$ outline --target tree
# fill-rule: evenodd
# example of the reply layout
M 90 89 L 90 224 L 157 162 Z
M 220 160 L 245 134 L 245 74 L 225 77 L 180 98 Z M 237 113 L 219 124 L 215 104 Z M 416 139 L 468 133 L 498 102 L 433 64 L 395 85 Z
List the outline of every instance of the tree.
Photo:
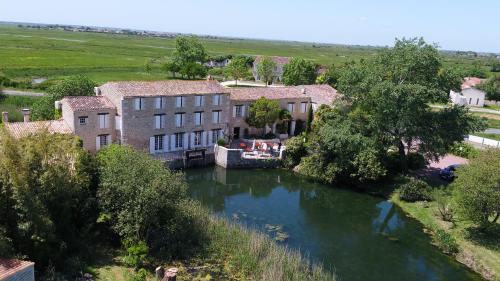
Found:
M 164 63 L 161 67 L 162 70 L 166 72 L 171 72 L 173 77 L 175 78 L 177 73 L 180 71 L 180 67 L 178 63 L 176 61 L 172 60 L 168 60 L 168 61 Z
M 337 86 L 338 80 L 340 76 L 340 69 L 336 68 L 334 64 L 333 64 L 329 67 L 328 67 L 327 71 L 321 75 L 317 77 L 316 82 L 318 84 L 328 84 L 333 87 L 336 88 Z
M 490 100 L 494 100 L 496 101 L 500 100 L 500 77 L 493 77 L 478 85 L 479 89 L 484 91 L 485 93 L 486 91 L 486 99 Z
M 48 120 L 56 118 L 54 105 L 55 101 L 59 100 L 66 96 L 89 96 L 94 95 L 94 88 L 97 84 L 85 76 L 78 75 L 76 76 L 72 76 L 65 78 L 49 88 L 46 95 L 41 98 L 33 105 L 32 114 L 33 120 Z
M 285 85 L 305 85 L 314 84 L 316 77 L 316 69 L 315 64 L 306 60 L 302 58 L 297 58 L 295 57 L 290 60 L 290 62 L 284 66 L 283 81 Z
M 273 123 L 278 120 L 279 116 L 280 116 L 281 108 L 276 100 L 271 100 L 261 97 L 250 105 L 249 110 L 248 116 L 246 122 L 251 126 L 258 128 L 263 128 L 267 125 L 271 125 Z
M 148 73 L 150 73 L 152 70 L 151 60 L 149 59 L 148 58 L 145 62 L 144 67 L 145 67 L 145 71 Z
M 436 158 L 445 153 L 455 142 L 463 140 L 464 135 L 484 128 L 484 122 L 468 113 L 468 109 L 458 106 L 454 106 L 438 111 L 433 111 L 428 104 L 437 100 L 447 100 L 448 90 L 442 89 L 449 87 L 450 83 L 443 83 L 439 74 L 442 67 L 440 54 L 435 46 L 428 44 L 422 39 L 396 40 L 394 48 L 382 51 L 374 60 L 348 66 L 342 73 L 339 82 L 339 90 L 352 105 L 352 110 L 360 110 L 365 114 L 366 122 L 365 126 L 376 132 L 375 137 L 384 144 L 388 145 L 387 149 L 394 145 L 398 150 L 403 172 L 408 169 L 407 160 L 410 151 L 416 151 L 432 158 Z M 452 75 L 443 75 L 447 77 Z
M 309 104 L 307 113 L 306 128 L 306 133 L 310 133 L 312 129 L 312 123 L 314 118 L 313 107 L 312 109 L 312 104 Z
M 500 61 L 494 61 L 491 66 L 491 72 L 500 72 Z
M 44 269 L 50 263 L 58 269 L 66 268 L 75 256 L 89 253 L 88 245 L 96 242 L 92 240 L 94 234 L 93 230 L 97 216 L 95 200 L 94 170 L 92 158 L 81 146 L 81 142 L 77 137 L 70 135 L 51 134 L 44 132 L 20 139 L 14 139 L 3 129 L 0 133 L 0 248 L 9 241 L 12 252 L 25 256 L 36 262 L 37 268 Z
M 273 81 L 274 75 L 274 69 L 276 68 L 276 64 L 271 58 L 267 57 L 263 57 L 262 59 L 257 66 L 257 73 L 262 81 L 266 84 L 266 86 L 271 82 Z
M 235 81 L 237 86 L 237 84 L 238 80 L 247 76 L 248 72 L 247 62 L 247 58 L 239 56 L 233 59 L 232 59 L 228 66 L 226 68 L 226 75 L 233 78 Z
M 495 225 L 500 216 L 500 150 L 495 149 L 481 152 L 478 156 L 470 160 L 469 165 L 461 167 L 456 171 L 456 178 L 452 185 L 453 189 L 453 197 L 456 203 L 458 212 L 466 218 L 477 224 L 480 228 L 485 229 Z
M 167 70 L 174 72 L 180 71 L 181 75 L 186 76 L 191 79 L 197 77 L 201 76 L 202 77 L 206 75 L 206 68 L 202 64 L 207 60 L 207 55 L 204 47 L 198 39 L 195 37 L 180 36 L 176 38 L 176 49 L 173 55 L 173 63 L 166 65 Z
M 161 161 L 153 159 L 150 155 L 137 151 L 130 147 L 115 145 L 111 145 L 100 151 L 97 157 L 100 180 L 97 196 L 101 216 L 128 247 L 141 244 L 143 240 L 152 254 L 160 255 L 164 257 L 184 257 L 197 247 L 204 239 L 204 228 L 207 222 L 207 217 L 199 205 L 187 197 L 187 186 L 182 174 L 168 170 Z

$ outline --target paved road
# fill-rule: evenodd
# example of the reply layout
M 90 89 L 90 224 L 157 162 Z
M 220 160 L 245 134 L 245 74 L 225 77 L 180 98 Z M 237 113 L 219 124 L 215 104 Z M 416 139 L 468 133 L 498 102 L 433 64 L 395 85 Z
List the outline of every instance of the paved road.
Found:
M 4 89 L 2 93 L 6 95 L 17 96 L 35 96 L 33 97 L 43 96 L 44 94 L 45 93 L 40 93 L 24 91 L 12 90 Z
M 493 134 L 500 134 L 500 129 L 493 128 L 489 128 L 485 130 L 484 133 Z
M 489 109 L 483 108 L 473 107 L 469 107 L 469 110 L 472 112 L 480 112 L 484 113 L 499 114 L 500 116 L 500 111 L 496 110 Z M 431 107 L 438 108 L 444 108 L 447 106 L 439 105 L 431 105 Z

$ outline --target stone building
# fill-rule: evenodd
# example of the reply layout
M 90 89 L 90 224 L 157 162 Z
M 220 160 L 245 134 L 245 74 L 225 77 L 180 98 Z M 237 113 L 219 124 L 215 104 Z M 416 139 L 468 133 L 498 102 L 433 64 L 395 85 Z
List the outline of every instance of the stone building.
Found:
M 273 71 L 273 84 L 276 83 L 281 83 L 283 79 L 284 67 L 285 65 L 289 63 L 290 59 L 290 58 L 286 57 L 273 56 L 269 57 L 276 65 Z M 252 69 L 252 71 L 255 81 L 261 81 L 261 79 L 259 75 L 257 70 L 260 63 L 265 57 L 263 56 L 257 56 L 254 61 Z
M 475 77 L 465 77 L 461 87 L 461 92 L 450 91 L 450 100 L 453 104 L 469 106 L 476 107 L 483 107 L 484 105 L 486 94 L 485 92 L 475 87 L 485 80 Z

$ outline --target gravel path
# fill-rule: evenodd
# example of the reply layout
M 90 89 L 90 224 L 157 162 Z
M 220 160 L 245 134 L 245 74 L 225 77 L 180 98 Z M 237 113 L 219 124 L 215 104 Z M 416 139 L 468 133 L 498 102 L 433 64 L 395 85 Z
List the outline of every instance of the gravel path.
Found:
M 6 95 L 17 96 L 31 96 L 35 97 L 44 96 L 44 93 L 40 93 L 24 91 L 12 90 L 4 89 L 2 93 Z

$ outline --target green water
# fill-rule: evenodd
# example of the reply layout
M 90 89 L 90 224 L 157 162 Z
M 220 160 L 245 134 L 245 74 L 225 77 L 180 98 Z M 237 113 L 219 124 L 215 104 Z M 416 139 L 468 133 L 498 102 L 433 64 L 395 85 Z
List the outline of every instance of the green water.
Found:
M 185 171 L 192 197 L 199 200 L 206 206 L 222 216 L 267 233 L 271 238 L 286 239 L 282 243 L 299 250 L 313 260 L 324 264 L 327 269 L 332 270 L 343 280 L 481 280 L 479 276 L 444 254 L 430 244 L 430 238 L 422 232 L 422 226 L 414 220 L 407 217 L 398 207 L 387 201 L 364 194 L 309 182 L 286 171 L 274 170 L 227 170 L 217 167 Z

